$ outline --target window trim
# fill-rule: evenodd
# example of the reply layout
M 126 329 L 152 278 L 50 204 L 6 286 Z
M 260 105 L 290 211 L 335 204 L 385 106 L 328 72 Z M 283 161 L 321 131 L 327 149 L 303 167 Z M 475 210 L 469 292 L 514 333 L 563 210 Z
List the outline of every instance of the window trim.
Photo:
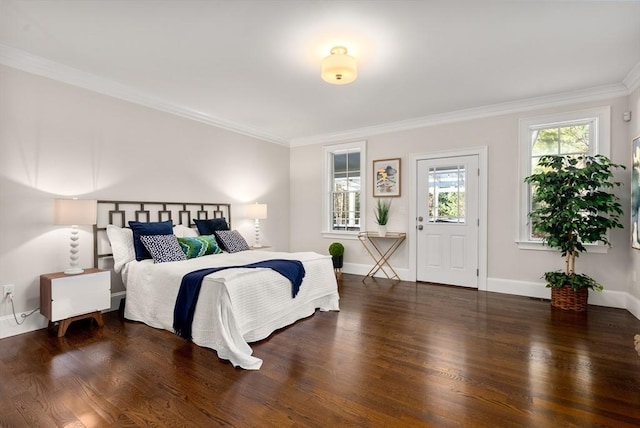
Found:
M 365 229 L 362 229 L 366 223 L 366 198 L 367 178 L 366 141 L 353 142 L 329 145 L 323 147 L 324 157 L 323 180 L 323 202 L 322 227 L 321 234 L 326 238 L 335 238 L 356 239 L 358 234 Z M 331 229 L 331 201 L 332 177 L 331 173 L 332 169 L 332 155 L 354 149 L 359 149 L 360 153 L 360 219 L 361 231 L 340 231 Z
M 522 118 L 519 121 L 519 191 L 518 200 L 519 207 L 518 214 L 516 242 L 519 248 L 525 250 L 545 250 L 554 251 L 556 250 L 545 245 L 542 241 L 530 239 L 529 234 L 529 220 L 528 216 L 529 204 L 529 194 L 528 185 L 523 180 L 531 174 L 531 148 L 530 133 L 532 129 L 566 125 L 579 121 L 594 121 L 595 130 L 593 133 L 595 137 L 590 146 L 589 155 L 599 154 L 610 157 L 611 119 L 611 106 L 606 106 L 574 111 L 562 112 Z M 608 247 L 601 244 L 585 244 L 588 252 L 599 253 L 607 253 Z

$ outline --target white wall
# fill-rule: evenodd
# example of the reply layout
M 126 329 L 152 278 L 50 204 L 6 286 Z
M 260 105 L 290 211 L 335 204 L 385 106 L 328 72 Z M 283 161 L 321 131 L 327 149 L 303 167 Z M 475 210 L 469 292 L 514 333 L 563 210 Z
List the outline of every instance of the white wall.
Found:
M 15 284 L 15 308 L 17 313 L 29 311 L 39 306 L 39 275 L 62 270 L 68 266 L 69 229 L 52 225 L 52 199 L 63 195 L 94 199 L 199 202 L 230 202 L 232 206 L 232 226 L 240 230 L 249 241 L 253 235 L 253 222 L 243 217 L 245 204 L 256 201 L 268 204 L 269 218 L 260 222 L 262 243 L 287 251 L 289 243 L 289 149 L 200 123 L 136 105 L 7 67 L 0 68 L 0 285 Z M 43 320 L 39 314 L 30 317 L 24 327 L 16 327 L 8 302 L 0 300 L 0 338 L 42 326 Z M 81 232 L 81 266 L 92 265 L 92 237 L 88 227 Z
M 61 195 L 100 199 L 232 202 L 232 224 L 251 239 L 253 223 L 244 217 L 244 204 L 257 201 L 269 204 L 269 218 L 261 222 L 262 242 L 281 250 L 314 250 L 325 254 L 331 239 L 321 237 L 322 183 L 323 161 L 322 144 L 289 149 L 9 68 L 0 65 L 0 285 L 15 284 L 15 312 L 27 312 L 39 306 L 39 274 L 63 270 L 68 264 L 68 230 L 51 224 L 52 199 Z M 371 160 L 395 157 L 403 158 L 403 196 L 394 200 L 389 230 L 406 231 L 409 223 L 409 157 L 413 154 L 480 146 L 489 147 L 489 218 L 488 265 L 489 289 L 529 295 L 545 291 L 539 278 L 543 271 L 561 267 L 561 259 L 554 253 L 518 250 L 516 245 L 518 118 L 561 109 L 541 110 L 368 137 L 368 180 Z M 608 254 L 589 254 L 581 256 L 578 267 L 600 280 L 607 288 L 601 297 L 592 293 L 592 302 L 627 307 L 640 318 L 640 251 L 630 250 L 628 227 L 611 233 L 614 247 Z M 640 89 L 628 97 L 567 107 L 562 110 L 608 105 L 612 107 L 612 160 L 630 166 L 630 140 L 640 133 Z M 16 326 L 7 300 L 0 300 L 0 338 L 44 326 L 44 319 L 36 313 L 21 327 Z M 345 241 L 347 270 L 359 272 L 370 267 L 370 259 L 357 240 Z M 90 266 L 92 243 L 89 228 L 81 229 L 81 265 Z M 408 241 L 391 260 L 404 276 L 408 273 Z M 624 206 L 629 207 L 630 169 L 619 175 L 626 186 L 619 191 Z M 622 123 L 622 111 L 633 110 L 632 122 Z M 369 209 L 374 204 L 369 187 L 367 195 Z M 371 208 L 366 226 L 374 228 Z
M 562 259 L 558 252 L 546 251 L 519 250 L 516 243 L 518 223 L 518 190 L 520 179 L 518 169 L 518 118 L 560 111 L 575 110 L 598 106 L 611 106 L 611 156 L 613 161 L 625 165 L 627 170 L 619 172 L 616 177 L 626 185 L 616 191 L 624 208 L 630 206 L 630 155 L 628 130 L 629 124 L 622 120 L 622 113 L 628 110 L 629 96 L 616 99 L 487 118 L 374 136 L 367 138 L 367 228 L 376 231 L 373 215 L 374 200 L 371 193 L 371 162 L 376 159 L 401 157 L 402 161 L 402 197 L 394 198 L 388 230 L 408 232 L 409 223 L 410 157 L 414 154 L 435 152 L 482 146 L 488 146 L 488 290 L 544 297 L 548 297 L 550 293 L 540 278 L 543 272 L 562 268 Z M 326 253 L 329 243 L 336 240 L 320 236 L 321 224 L 322 198 L 317 196 L 322 190 L 323 169 L 322 144 L 291 148 L 291 250 L 311 249 Z M 594 277 L 605 286 L 606 293 L 592 293 L 591 303 L 622 307 L 638 303 L 637 289 L 632 298 L 632 269 L 629 221 L 624 221 L 625 229 L 612 230 L 611 239 L 613 245 L 608 254 L 582 254 L 577 263 L 578 269 Z M 357 240 L 336 239 L 345 244 L 345 272 L 366 273 L 371 264 L 369 256 Z M 407 240 L 390 261 L 405 279 L 409 273 L 409 246 L 415 244 Z M 634 254 L 637 272 L 638 254 Z
M 632 119 L 629 125 L 629 133 L 627 139 L 629 142 L 640 135 L 640 88 L 634 91 L 629 97 L 629 102 L 628 109 L 632 114 Z M 632 250 L 632 284 L 629 291 L 636 299 L 636 307 L 632 310 L 636 315 L 640 314 L 640 250 Z

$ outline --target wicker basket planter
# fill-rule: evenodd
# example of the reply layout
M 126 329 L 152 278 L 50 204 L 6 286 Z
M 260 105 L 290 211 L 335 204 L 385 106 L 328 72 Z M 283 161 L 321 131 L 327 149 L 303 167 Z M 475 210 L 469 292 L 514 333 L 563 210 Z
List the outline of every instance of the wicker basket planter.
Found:
M 559 309 L 575 311 L 579 312 L 587 310 L 588 300 L 588 288 L 585 288 L 575 291 L 570 287 L 565 286 L 560 288 L 556 287 L 551 287 L 551 305 Z

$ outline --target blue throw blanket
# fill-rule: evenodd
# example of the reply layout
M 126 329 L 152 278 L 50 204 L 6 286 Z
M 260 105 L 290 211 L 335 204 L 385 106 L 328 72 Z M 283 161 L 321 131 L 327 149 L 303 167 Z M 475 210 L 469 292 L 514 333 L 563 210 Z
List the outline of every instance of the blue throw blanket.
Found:
M 288 278 L 292 285 L 292 297 L 295 298 L 305 275 L 305 270 L 301 262 L 296 260 L 273 259 L 240 266 L 232 266 L 200 269 L 184 275 L 176 301 L 174 309 L 174 331 L 180 336 L 190 341 L 192 340 L 192 324 L 196 306 L 204 277 L 210 274 L 224 269 L 241 268 L 269 268 Z

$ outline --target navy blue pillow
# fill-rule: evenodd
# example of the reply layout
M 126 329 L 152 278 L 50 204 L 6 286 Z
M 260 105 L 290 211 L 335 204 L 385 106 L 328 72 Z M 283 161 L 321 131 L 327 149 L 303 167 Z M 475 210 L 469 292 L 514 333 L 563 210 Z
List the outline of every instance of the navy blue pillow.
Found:
M 146 259 L 151 259 L 152 257 L 141 241 L 140 236 L 147 235 L 169 235 L 173 234 L 173 224 L 171 220 L 161 222 L 147 222 L 129 221 L 129 225 L 133 232 L 134 249 L 136 256 L 136 260 L 139 261 Z
M 219 218 L 209 219 L 194 219 L 197 228 L 200 235 L 213 235 L 215 231 L 224 230 L 229 230 L 229 227 L 224 216 Z

